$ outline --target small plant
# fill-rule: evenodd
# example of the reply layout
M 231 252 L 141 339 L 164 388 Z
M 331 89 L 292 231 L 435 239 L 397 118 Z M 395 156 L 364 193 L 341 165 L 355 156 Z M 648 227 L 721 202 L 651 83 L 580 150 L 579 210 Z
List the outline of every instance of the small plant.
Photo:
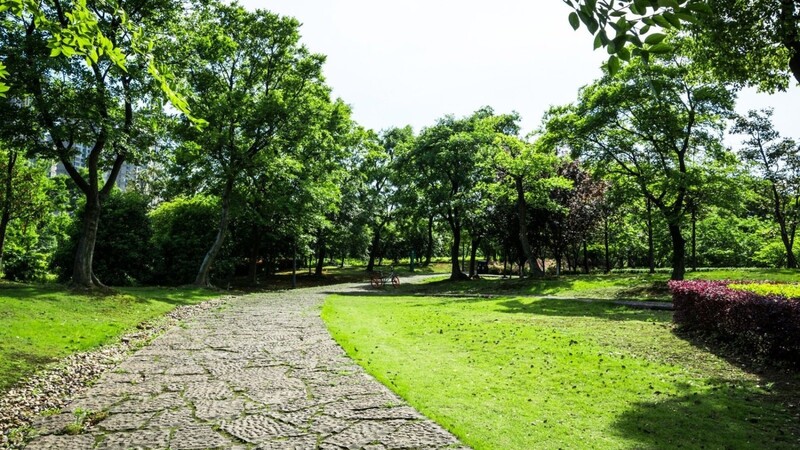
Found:
M 73 411 L 76 420 L 64 427 L 63 432 L 64 434 L 73 435 L 81 434 L 86 428 L 91 426 L 100 422 L 108 417 L 108 411 L 94 411 L 78 408 Z
M 41 415 L 45 417 L 54 416 L 60 413 L 62 409 L 58 408 L 50 408 L 41 412 Z

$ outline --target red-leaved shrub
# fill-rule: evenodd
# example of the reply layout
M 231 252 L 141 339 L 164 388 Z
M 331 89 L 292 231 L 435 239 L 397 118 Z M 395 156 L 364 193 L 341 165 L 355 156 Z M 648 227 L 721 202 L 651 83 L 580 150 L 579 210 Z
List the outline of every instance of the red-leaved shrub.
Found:
M 669 287 L 672 293 L 674 310 L 673 321 L 682 328 L 713 333 L 722 338 L 730 339 L 744 350 L 753 351 L 768 358 L 800 363 L 800 299 L 789 299 L 776 295 L 765 296 L 746 291 L 730 289 L 727 281 L 712 281 L 695 280 L 691 281 L 669 281 Z

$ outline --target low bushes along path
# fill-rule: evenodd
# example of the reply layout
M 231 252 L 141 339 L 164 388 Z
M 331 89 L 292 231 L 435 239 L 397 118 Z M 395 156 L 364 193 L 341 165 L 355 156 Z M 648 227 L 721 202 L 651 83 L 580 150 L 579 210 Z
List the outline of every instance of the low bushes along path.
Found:
M 88 449 L 93 448 L 163 448 L 182 449 L 229 448 L 292 449 L 437 449 L 466 448 L 446 431 L 418 413 L 354 363 L 331 338 L 318 314 L 326 293 L 358 290 L 361 286 L 343 285 L 240 297 L 215 310 L 204 313 L 162 335 L 150 345 L 139 350 L 58 413 L 43 417 L 35 423 L 39 434 L 26 448 Z

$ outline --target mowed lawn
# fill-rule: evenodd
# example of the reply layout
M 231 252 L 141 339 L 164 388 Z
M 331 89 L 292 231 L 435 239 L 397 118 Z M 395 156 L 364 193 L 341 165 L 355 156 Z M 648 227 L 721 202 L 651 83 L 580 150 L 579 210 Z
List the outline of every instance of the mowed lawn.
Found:
M 113 341 L 140 323 L 160 317 L 178 306 L 193 304 L 218 296 L 219 293 L 201 289 L 142 288 L 126 288 L 117 295 L 107 296 L 91 296 L 75 294 L 55 285 L 29 285 L 2 283 L 0 287 L 0 394 L 21 379 L 42 368 L 48 364 L 75 352 L 88 350 Z
M 799 448 L 800 442 L 797 375 L 783 373 L 777 376 L 752 374 L 672 333 L 671 312 L 635 310 L 605 302 L 517 297 L 482 298 L 414 297 L 381 293 L 329 297 L 323 309 L 323 317 L 336 340 L 368 371 L 424 413 L 477 449 L 588 448 Z

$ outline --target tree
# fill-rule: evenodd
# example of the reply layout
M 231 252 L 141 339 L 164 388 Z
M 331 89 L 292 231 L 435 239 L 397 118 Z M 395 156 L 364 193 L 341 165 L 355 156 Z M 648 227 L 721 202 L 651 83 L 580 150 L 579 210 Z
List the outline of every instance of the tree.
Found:
M 577 30 L 582 22 L 595 38 L 594 48 L 605 47 L 611 56 L 607 64 L 612 73 L 619 69 L 620 60 L 629 60 L 631 56 L 640 56 L 646 60 L 652 55 L 671 51 L 672 47 L 664 41 L 665 31 L 685 30 L 695 38 L 697 44 L 693 49 L 695 59 L 722 79 L 738 83 L 757 86 L 766 91 L 785 90 L 788 86 L 792 75 L 800 83 L 800 4 L 795 0 L 626 0 L 621 1 L 593 0 L 562 0 L 575 10 L 569 16 L 569 23 Z M 626 45 L 633 44 L 633 51 Z
M 195 169 L 205 175 L 206 183 L 221 198 L 221 212 L 217 234 L 198 270 L 195 285 L 209 285 L 209 271 L 227 235 L 232 196 L 245 173 L 251 172 L 261 158 L 272 158 L 283 148 L 290 148 L 312 130 L 305 122 L 311 114 L 330 103 L 329 90 L 323 83 L 321 69 L 324 59 L 323 55 L 311 54 L 300 43 L 298 20 L 261 10 L 250 12 L 235 4 L 231 6 L 216 1 L 200 2 L 176 30 L 176 40 L 169 45 L 179 45 L 171 49 L 182 62 L 180 74 L 192 92 L 189 102 L 196 114 L 210 123 L 202 132 L 190 126 L 183 127 L 181 137 L 187 141 L 182 150 L 184 160 L 191 161 Z
M 730 115 L 733 107 L 733 94 L 718 83 L 690 76 L 685 60 L 674 58 L 666 60 L 652 61 L 648 65 L 638 62 L 629 63 L 615 76 L 608 76 L 580 91 L 578 103 L 570 106 L 552 109 L 548 114 L 547 138 L 572 148 L 574 153 L 597 165 L 608 165 L 612 171 L 629 178 L 637 184 L 643 197 L 650 200 L 667 222 L 672 242 L 672 279 L 682 279 L 685 271 L 685 240 L 680 230 L 690 188 L 698 182 L 704 161 L 723 158 L 725 152 L 721 145 L 722 118 Z
M 406 165 L 405 174 L 416 170 L 415 186 L 430 200 L 438 215 L 445 219 L 452 233 L 451 258 L 451 280 L 468 279 L 467 275 L 462 272 L 459 261 L 460 245 L 466 217 L 478 204 L 474 190 L 484 175 L 479 164 L 485 157 L 495 133 L 492 108 L 484 107 L 468 117 L 458 119 L 452 116 L 446 116 L 440 119 L 437 124 L 422 131 L 413 148 L 405 154 L 401 165 Z
M 740 151 L 741 157 L 746 164 L 750 165 L 763 180 L 762 188 L 758 192 L 771 203 L 773 217 L 779 228 L 780 238 L 786 252 L 786 268 L 797 268 L 797 261 L 793 251 L 793 247 L 798 221 L 800 217 L 800 148 L 794 140 L 787 138 L 781 138 L 771 123 L 772 109 L 759 111 L 750 110 L 746 116 L 738 116 L 731 132 L 747 136 Z
M 92 272 L 92 261 L 101 208 L 110 193 L 124 162 L 134 157 L 137 149 L 151 145 L 153 137 L 149 132 L 148 121 L 160 112 L 165 90 L 179 108 L 183 106 L 164 81 L 151 56 L 138 51 L 143 33 L 155 37 L 174 16 L 181 4 L 176 0 L 160 0 L 156 1 L 129 0 L 94 4 L 90 7 L 83 1 L 64 3 L 58 1 L 46 2 L 12 1 L 11 9 L 3 13 L 3 32 L 0 38 L 0 47 L 14 86 L 8 97 L 34 121 L 28 124 L 29 128 L 42 130 L 35 137 L 34 149 L 38 157 L 58 159 L 85 198 L 86 204 L 81 235 L 75 254 L 72 281 L 76 286 L 91 288 L 102 284 Z M 87 171 L 78 170 L 84 164 Z
M 556 274 L 560 275 L 562 258 L 567 252 L 569 248 L 573 247 L 573 260 L 577 263 L 577 253 L 582 245 L 584 256 L 584 271 L 588 273 L 587 248 L 588 235 L 592 232 L 600 220 L 606 185 L 603 181 L 593 179 L 589 173 L 581 168 L 577 161 L 569 161 L 561 164 L 557 171 L 557 175 L 570 182 L 570 188 L 555 188 L 551 194 L 551 199 L 560 207 L 552 209 L 547 222 L 550 233 L 550 242 L 556 262 Z
M 410 127 L 392 128 L 382 131 L 375 144 L 368 147 L 359 171 L 363 176 L 364 189 L 362 193 L 363 212 L 366 216 L 365 221 L 371 229 L 372 239 L 369 250 L 369 258 L 366 270 L 370 272 L 373 270 L 375 259 L 380 248 L 382 234 L 389 223 L 393 220 L 397 203 L 395 199 L 397 189 L 395 183 L 395 155 L 403 151 L 403 148 L 413 145 L 414 136 Z
M 551 189 L 559 188 L 570 189 L 569 181 L 554 176 L 559 161 L 554 150 L 526 142 L 513 135 L 498 133 L 493 142 L 496 150 L 491 161 L 491 169 L 496 172 L 499 183 L 494 186 L 495 195 L 515 203 L 519 230 L 518 237 L 525 260 L 522 265 L 529 264 L 533 273 L 543 274 L 537 263 L 537 259 L 529 238 L 530 232 L 528 227 L 530 210 L 536 209 L 544 211 L 559 207 L 550 198 Z

